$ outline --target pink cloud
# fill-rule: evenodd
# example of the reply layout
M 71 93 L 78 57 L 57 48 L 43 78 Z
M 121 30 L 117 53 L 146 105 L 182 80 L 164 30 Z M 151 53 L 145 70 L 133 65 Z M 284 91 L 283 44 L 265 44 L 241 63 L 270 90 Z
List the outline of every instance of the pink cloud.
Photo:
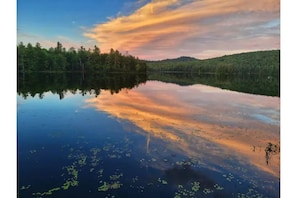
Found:
M 94 27 L 85 32 L 84 36 L 96 40 L 102 51 L 107 51 L 111 48 L 117 49 L 121 51 L 126 51 L 141 58 L 150 59 L 158 59 L 174 57 L 185 55 L 194 56 L 198 58 L 205 58 L 233 53 L 235 51 L 239 52 L 279 48 L 279 32 L 280 4 L 279 0 L 243 0 L 225 1 L 215 0 L 193 1 L 169 0 L 153 0 L 126 16 L 120 16 L 110 20 L 103 24 L 95 24 Z

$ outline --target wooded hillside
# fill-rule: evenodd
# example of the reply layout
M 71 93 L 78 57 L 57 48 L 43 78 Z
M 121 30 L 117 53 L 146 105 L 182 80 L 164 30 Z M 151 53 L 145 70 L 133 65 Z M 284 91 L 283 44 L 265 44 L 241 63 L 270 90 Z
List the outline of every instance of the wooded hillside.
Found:
M 148 71 L 152 72 L 185 73 L 210 73 L 220 75 L 248 74 L 269 75 L 279 75 L 280 67 L 280 50 L 272 50 L 270 51 L 260 51 L 244 53 L 237 54 L 231 55 L 227 55 L 220 57 L 202 60 L 191 58 L 185 58 L 183 57 L 175 59 L 170 59 L 158 61 L 147 61 Z

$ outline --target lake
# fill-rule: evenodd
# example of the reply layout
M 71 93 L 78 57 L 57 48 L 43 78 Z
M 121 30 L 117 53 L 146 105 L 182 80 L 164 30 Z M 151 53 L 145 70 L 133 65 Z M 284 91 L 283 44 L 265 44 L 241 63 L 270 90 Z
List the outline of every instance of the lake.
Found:
M 92 78 L 85 76 L 70 75 L 54 78 L 50 75 L 41 75 L 37 78 L 29 75 L 18 78 L 17 113 L 17 148 L 18 176 L 17 181 L 18 197 L 143 197 L 166 197 L 170 198 L 191 197 L 280 197 L 280 97 L 239 92 L 199 83 L 183 85 L 135 76 L 99 76 Z

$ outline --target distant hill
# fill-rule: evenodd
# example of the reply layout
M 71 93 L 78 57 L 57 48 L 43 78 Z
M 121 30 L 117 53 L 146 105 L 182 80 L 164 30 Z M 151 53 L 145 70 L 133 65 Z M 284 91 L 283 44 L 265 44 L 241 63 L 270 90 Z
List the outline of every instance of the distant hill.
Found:
M 280 63 L 280 50 L 270 50 L 268 51 L 261 51 L 249 52 L 223 56 L 219 57 L 201 60 L 195 58 L 183 56 L 175 59 L 169 59 L 157 61 L 146 61 L 148 67 L 148 71 L 151 72 L 186 73 L 211 73 L 219 75 L 247 74 L 272 75 L 279 75 Z
M 145 61 L 148 62 L 185 62 L 194 61 L 198 60 L 198 59 L 191 57 L 186 56 L 182 56 L 177 58 L 171 59 L 167 59 L 155 61 Z

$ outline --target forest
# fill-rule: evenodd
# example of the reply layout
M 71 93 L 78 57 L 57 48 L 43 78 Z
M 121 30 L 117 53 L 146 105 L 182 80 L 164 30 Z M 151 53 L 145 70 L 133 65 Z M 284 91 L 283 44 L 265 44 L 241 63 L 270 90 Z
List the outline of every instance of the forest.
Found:
M 259 51 L 243 53 L 231 55 L 227 55 L 220 57 L 201 60 L 189 57 L 182 57 L 175 59 L 169 59 L 157 61 L 147 61 L 148 72 L 176 73 L 214 74 L 219 76 L 242 75 L 279 76 L 280 68 L 280 50 L 271 50 L 269 51 Z
M 30 42 L 26 46 L 21 41 L 17 46 L 17 71 L 20 72 L 67 72 L 99 72 L 103 73 L 124 72 L 129 72 L 146 73 L 147 67 L 145 62 L 131 55 L 127 54 L 123 55 L 117 50 L 111 48 L 109 53 L 101 53 L 99 48 L 95 45 L 93 49 L 85 49 L 82 45 L 78 50 L 72 47 L 67 50 L 63 47 L 62 43 L 58 42 L 56 47 L 47 49 L 41 47 L 40 43 L 37 42 L 34 47 Z

